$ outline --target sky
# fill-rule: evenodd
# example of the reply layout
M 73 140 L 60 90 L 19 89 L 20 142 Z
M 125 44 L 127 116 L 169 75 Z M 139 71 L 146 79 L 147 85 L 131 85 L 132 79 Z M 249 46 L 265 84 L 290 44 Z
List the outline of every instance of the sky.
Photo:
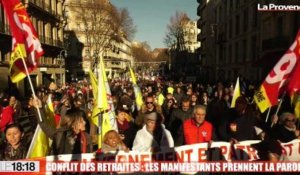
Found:
M 144 42 L 145 40 L 151 47 L 151 49 L 157 48 L 161 48 L 166 47 L 163 41 L 166 33 L 167 26 L 170 22 L 170 18 L 175 15 L 176 11 L 184 12 L 188 15 L 191 20 L 197 20 L 198 18 L 197 13 L 197 9 L 198 5 L 197 0 L 110 0 L 112 4 L 119 8 L 127 8 L 134 22 L 137 27 L 137 31 L 135 35 L 134 41 Z

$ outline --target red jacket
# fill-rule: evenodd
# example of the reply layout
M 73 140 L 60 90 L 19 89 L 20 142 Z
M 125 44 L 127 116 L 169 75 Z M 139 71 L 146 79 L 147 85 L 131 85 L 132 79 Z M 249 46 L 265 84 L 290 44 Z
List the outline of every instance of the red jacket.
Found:
M 0 116 L 0 130 L 3 131 L 4 131 L 7 125 L 13 123 L 13 117 L 14 111 L 13 107 L 9 105 L 9 106 L 3 108 L 2 112 Z
M 213 128 L 210 122 L 205 121 L 199 126 L 197 126 L 193 118 L 191 118 L 184 121 L 183 128 L 184 134 L 185 144 L 191 144 L 207 142 L 211 141 L 212 137 Z

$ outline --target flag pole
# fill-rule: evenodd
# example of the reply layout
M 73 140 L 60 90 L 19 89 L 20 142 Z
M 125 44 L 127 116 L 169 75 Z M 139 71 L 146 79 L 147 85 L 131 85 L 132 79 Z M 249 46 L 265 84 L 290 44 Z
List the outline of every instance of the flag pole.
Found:
M 267 123 L 271 109 L 271 107 L 269 107 L 267 115 L 265 121 L 265 123 Z
M 103 137 L 103 130 L 102 123 L 103 115 L 102 110 L 98 115 L 98 137 L 100 137 L 101 138 L 100 141 L 102 142 L 99 142 L 99 138 L 98 139 L 98 148 L 101 148 L 102 147 Z
M 280 101 L 276 110 L 275 115 L 277 115 L 279 111 L 279 110 L 281 107 L 283 100 L 284 96 L 285 98 L 286 92 L 287 91 L 284 91 L 280 99 Z M 273 127 L 274 123 L 272 123 L 271 125 L 271 129 Z
M 37 98 L 35 93 L 33 85 L 31 79 L 31 77 L 30 77 L 28 69 L 24 59 L 22 57 L 22 62 L 23 62 L 27 77 L 28 77 L 28 81 L 30 85 L 34 99 L 36 99 Z M 37 111 L 40 122 L 42 122 L 43 121 L 41 115 L 41 113 L 39 108 L 38 106 Z
M 28 149 L 26 156 L 26 158 L 29 158 L 32 148 L 33 150 L 34 143 L 36 139 L 38 132 L 37 132 L 40 128 L 40 127 L 38 124 L 34 133 L 33 138 Z M 23 62 L 27 77 L 28 77 L 28 79 L 33 95 L 34 99 L 36 99 L 37 98 L 34 90 L 30 75 L 29 76 L 29 72 L 25 61 L 22 57 L 22 62 Z M 39 108 L 38 106 L 37 111 L 40 122 L 42 122 L 42 120 L 41 113 Z

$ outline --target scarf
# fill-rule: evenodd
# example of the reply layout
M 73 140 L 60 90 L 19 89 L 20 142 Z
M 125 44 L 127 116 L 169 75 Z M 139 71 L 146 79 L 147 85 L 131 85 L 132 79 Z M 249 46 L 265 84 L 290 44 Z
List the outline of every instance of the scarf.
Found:
M 81 153 L 86 153 L 87 151 L 87 138 L 84 132 L 81 131 L 80 133 L 80 137 L 81 149 Z
M 117 123 L 119 131 L 125 131 L 129 129 L 130 127 L 129 123 L 126 119 L 123 123 L 124 124 L 122 124 L 118 122 Z

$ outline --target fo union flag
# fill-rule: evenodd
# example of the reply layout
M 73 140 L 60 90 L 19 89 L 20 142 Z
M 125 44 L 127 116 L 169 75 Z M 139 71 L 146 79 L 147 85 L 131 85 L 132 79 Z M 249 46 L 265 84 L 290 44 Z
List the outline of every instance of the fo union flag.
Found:
M 37 60 L 43 53 L 40 42 L 38 40 L 36 32 L 33 27 L 29 17 L 23 4 L 18 0 L 0 0 L 4 8 L 9 24 L 13 40 L 12 41 L 12 51 L 10 61 L 10 73 L 12 82 L 17 82 L 25 78 L 27 74 L 24 63 L 28 69 L 28 73 L 32 72 L 37 66 Z
M 279 93 L 285 90 L 286 90 L 286 80 L 290 79 L 292 74 L 295 69 L 296 65 L 299 60 L 300 44 L 300 32 L 298 32 L 296 39 L 287 51 L 281 58 L 279 61 L 267 76 L 263 83 L 259 89 L 254 95 L 254 99 L 258 106 L 261 112 L 263 112 L 268 108 L 277 104 L 278 100 Z

